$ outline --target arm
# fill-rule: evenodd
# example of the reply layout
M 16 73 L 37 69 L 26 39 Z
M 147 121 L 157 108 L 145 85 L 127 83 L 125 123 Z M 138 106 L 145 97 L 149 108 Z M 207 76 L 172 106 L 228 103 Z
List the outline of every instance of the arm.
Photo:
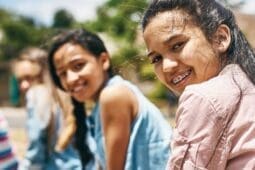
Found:
M 172 158 L 170 160 L 169 169 L 200 169 L 208 168 L 214 156 L 217 145 L 221 139 L 225 127 L 227 123 L 227 117 L 222 111 L 221 113 L 217 111 L 211 101 L 199 94 L 194 92 L 189 91 L 184 94 L 180 99 L 180 103 L 177 111 L 176 124 L 176 128 L 174 134 L 174 138 L 172 142 L 173 150 Z M 217 164 L 219 165 L 214 165 L 214 169 L 224 169 L 224 166 Z
M 135 95 L 131 91 L 125 87 L 117 86 L 113 86 L 115 87 L 111 87 L 104 89 L 100 96 L 101 117 L 103 128 L 103 132 L 105 137 L 106 159 L 106 170 L 120 170 L 124 169 L 125 163 L 130 134 L 130 128 L 132 120 L 137 111 L 137 103 Z

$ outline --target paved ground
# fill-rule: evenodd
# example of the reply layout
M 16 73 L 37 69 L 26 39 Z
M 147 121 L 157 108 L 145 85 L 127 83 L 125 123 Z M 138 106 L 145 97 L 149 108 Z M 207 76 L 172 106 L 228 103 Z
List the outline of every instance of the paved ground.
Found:
M 26 149 L 27 143 L 27 141 L 25 129 L 25 121 L 26 117 L 25 116 L 25 112 L 24 108 L 18 108 L 4 107 L 0 107 L 0 112 L 1 110 L 4 114 L 9 124 L 9 135 L 15 151 L 18 157 L 19 158 L 21 159 L 24 155 Z

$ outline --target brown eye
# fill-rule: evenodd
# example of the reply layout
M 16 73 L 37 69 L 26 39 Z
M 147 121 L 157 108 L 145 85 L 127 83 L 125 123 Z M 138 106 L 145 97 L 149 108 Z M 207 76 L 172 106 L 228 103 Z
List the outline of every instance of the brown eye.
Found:
M 171 51 L 178 52 L 179 51 L 184 47 L 185 43 L 186 42 L 179 42 L 175 44 L 174 44 L 171 49 L 173 50 Z
M 73 71 L 79 71 L 84 67 L 86 63 L 84 62 L 80 62 L 82 63 L 76 63 L 73 67 Z
M 158 55 L 151 57 L 151 64 L 154 64 L 159 62 L 162 58 L 162 56 Z

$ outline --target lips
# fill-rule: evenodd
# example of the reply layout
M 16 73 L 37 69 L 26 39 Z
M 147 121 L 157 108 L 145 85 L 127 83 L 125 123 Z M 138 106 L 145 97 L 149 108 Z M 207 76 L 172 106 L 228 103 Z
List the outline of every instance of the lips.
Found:
M 83 86 L 79 86 L 75 87 L 72 91 L 74 93 L 76 93 L 83 89 Z
M 79 93 L 80 92 L 86 87 L 87 83 L 79 83 L 81 84 L 77 84 L 72 87 L 74 88 L 71 88 L 71 91 L 70 89 L 71 93 Z
M 176 85 L 182 81 L 186 78 L 191 74 L 191 69 L 188 70 L 176 76 L 172 79 L 172 83 L 175 85 Z

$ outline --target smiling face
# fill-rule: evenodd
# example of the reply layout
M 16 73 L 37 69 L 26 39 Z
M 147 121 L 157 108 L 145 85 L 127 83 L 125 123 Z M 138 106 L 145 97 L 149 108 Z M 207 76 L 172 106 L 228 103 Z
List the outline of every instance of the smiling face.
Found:
M 187 85 L 203 82 L 217 75 L 220 70 L 220 63 L 219 58 L 213 47 L 206 38 L 200 28 L 192 23 L 187 14 L 179 10 L 172 11 L 168 11 L 159 13 L 153 18 L 152 18 L 147 26 L 144 30 L 144 37 L 148 52 L 148 56 L 154 66 L 154 71 L 161 82 L 168 88 L 178 95 L 182 93 Z
M 109 58 L 107 54 L 103 52 L 98 58 L 83 48 L 79 44 L 66 43 L 59 48 L 55 53 L 53 59 L 57 74 L 64 89 L 71 94 L 71 96 L 75 98 L 78 102 L 83 102 L 87 100 L 95 100 L 98 96 L 98 94 L 107 78 L 107 71 L 109 67 Z

